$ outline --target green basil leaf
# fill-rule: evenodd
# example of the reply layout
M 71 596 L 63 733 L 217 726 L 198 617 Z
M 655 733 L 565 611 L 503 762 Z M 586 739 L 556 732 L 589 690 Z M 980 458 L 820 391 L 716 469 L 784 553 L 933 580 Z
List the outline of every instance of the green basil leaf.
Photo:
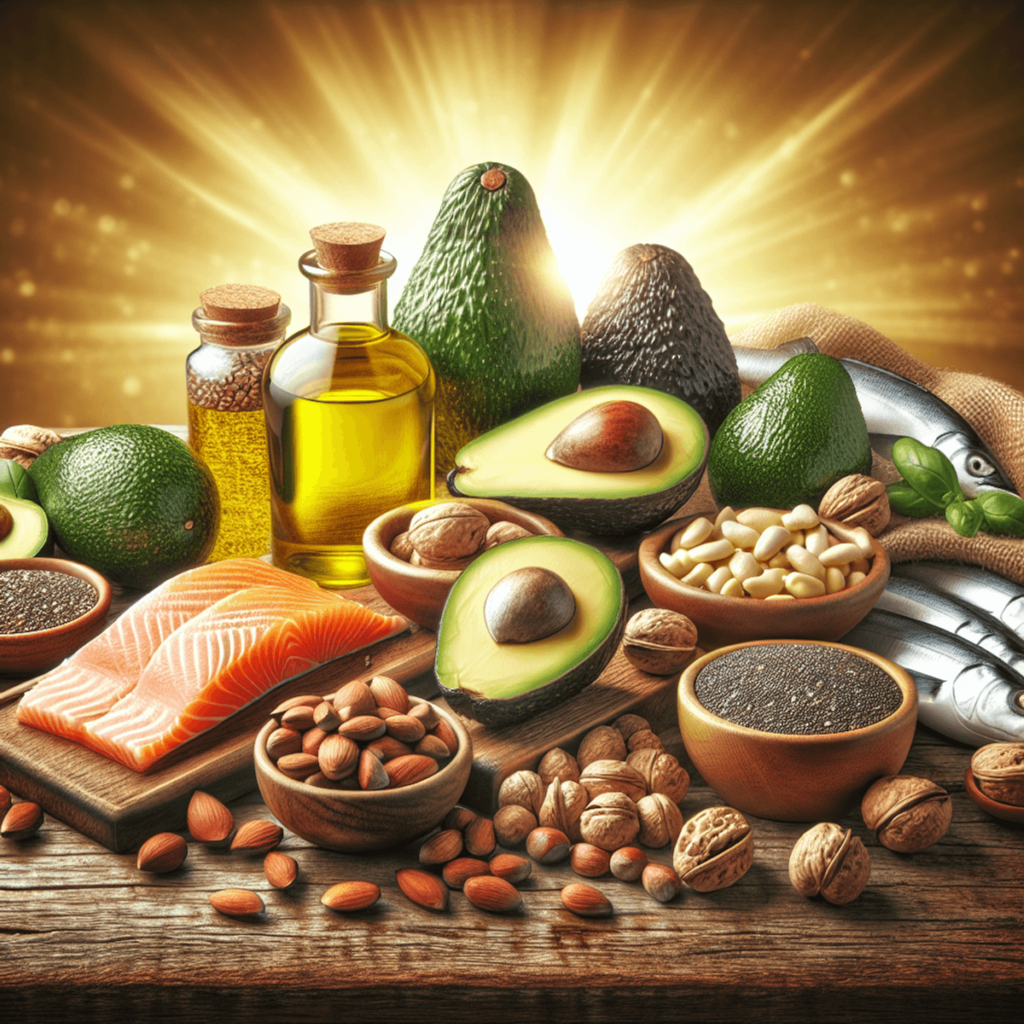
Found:
M 976 535 L 984 523 L 984 514 L 981 507 L 974 501 L 953 501 L 945 510 L 945 516 L 947 520 L 957 533 L 965 537 L 972 537 Z
M 986 530 L 992 534 L 1024 537 L 1024 500 L 1012 493 L 1001 491 L 990 491 L 981 493 L 974 501 L 982 510 Z
M 38 503 L 38 496 L 35 484 L 25 468 L 15 461 L 6 459 L 0 459 L 0 497 L 16 498 Z
M 919 493 L 905 481 L 899 481 L 886 486 L 891 509 L 899 514 L 919 518 L 936 515 L 942 512 L 942 507 L 934 503 Z
M 944 508 L 954 501 L 964 501 L 954 465 L 942 452 L 921 443 L 913 438 L 905 437 L 897 440 L 892 447 L 892 457 L 894 465 L 906 482 L 920 494 Z

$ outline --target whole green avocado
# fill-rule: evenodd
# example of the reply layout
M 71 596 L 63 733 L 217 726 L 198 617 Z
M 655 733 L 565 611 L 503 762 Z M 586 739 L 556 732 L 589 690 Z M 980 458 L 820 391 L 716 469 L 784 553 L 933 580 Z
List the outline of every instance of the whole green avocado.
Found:
M 558 269 L 533 190 L 522 173 L 503 163 L 483 162 L 464 169 L 448 186 L 424 247 L 393 313 L 393 327 L 417 340 L 432 360 L 438 382 L 436 402 L 436 464 L 444 472 L 453 467 L 457 451 L 469 440 L 541 404 L 577 390 L 580 367 L 580 328 L 571 294 Z

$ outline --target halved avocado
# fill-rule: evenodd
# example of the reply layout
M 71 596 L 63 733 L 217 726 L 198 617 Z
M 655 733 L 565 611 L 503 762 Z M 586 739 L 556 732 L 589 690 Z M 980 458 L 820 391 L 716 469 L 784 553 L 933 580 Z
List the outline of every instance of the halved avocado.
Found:
M 438 629 L 435 672 L 442 694 L 455 712 L 497 728 L 525 720 L 576 695 L 600 675 L 617 648 L 625 626 L 627 601 L 621 576 L 612 562 L 594 547 L 563 537 L 537 536 L 506 542 L 482 554 L 463 571 L 449 594 Z M 497 643 L 489 633 L 484 608 L 489 592 L 512 572 L 536 566 L 554 572 L 567 584 L 575 600 L 575 613 L 567 625 L 543 639 L 520 643 Z
M 12 497 L 0 496 L 0 559 L 25 558 L 52 554 L 53 540 L 47 516 L 43 508 L 34 502 Z
M 698 487 L 707 459 L 709 436 L 705 423 L 691 406 L 674 396 L 648 388 L 622 385 L 594 388 L 557 399 L 477 437 L 459 450 L 447 484 L 452 495 L 497 499 L 546 517 L 565 530 L 580 530 L 611 537 L 651 529 L 679 509 Z M 606 472 L 574 468 L 554 460 L 545 453 L 562 431 L 588 410 L 613 402 L 632 402 L 644 406 L 656 417 L 664 438 L 660 452 L 651 464 L 630 471 Z

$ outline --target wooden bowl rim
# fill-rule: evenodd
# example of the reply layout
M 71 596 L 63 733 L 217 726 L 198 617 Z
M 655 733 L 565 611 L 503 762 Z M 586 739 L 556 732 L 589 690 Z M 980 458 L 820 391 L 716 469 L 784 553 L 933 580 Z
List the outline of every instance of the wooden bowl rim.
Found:
M 467 730 L 454 714 L 434 703 L 435 708 L 457 735 L 459 742 L 458 750 L 450 762 L 429 778 L 393 789 L 367 790 L 337 790 L 311 786 L 302 781 L 293 779 L 280 772 L 265 750 L 270 733 L 280 727 L 273 718 L 262 727 L 256 738 L 253 755 L 256 771 L 269 783 L 306 798 L 315 797 L 342 804 L 350 803 L 377 802 L 384 806 L 392 804 L 397 807 L 427 796 L 447 775 L 465 772 L 467 778 L 472 765 L 472 741 Z M 409 701 L 414 704 L 433 702 L 410 694 Z
M 682 674 L 678 687 L 678 706 L 689 714 L 721 732 L 729 734 L 738 740 L 756 740 L 762 743 L 792 744 L 797 747 L 820 745 L 838 745 L 869 738 L 875 733 L 885 732 L 902 725 L 905 718 L 911 717 L 916 725 L 918 702 L 917 684 L 906 670 L 878 654 L 838 642 L 809 639 L 772 638 L 748 641 L 721 647 L 707 653 L 690 663 Z M 896 682 L 903 694 L 903 699 L 897 709 L 882 719 L 861 728 L 842 732 L 809 734 L 777 733 L 754 729 L 728 720 L 708 710 L 697 698 L 695 692 L 696 677 L 705 666 L 719 657 L 743 648 L 781 644 L 827 646 L 860 656 L 880 667 Z
M 975 804 L 991 816 L 1016 824 L 1024 824 L 1024 807 L 995 800 L 979 789 L 975 781 L 972 768 L 968 766 L 965 777 L 965 786 L 969 796 Z
M 888 554 L 876 538 L 872 537 L 873 556 L 870 570 L 865 579 L 853 587 L 831 594 L 795 599 L 796 605 L 789 605 L 788 601 L 770 602 L 749 597 L 730 597 L 684 584 L 664 567 L 658 558 L 668 538 L 697 518 L 718 515 L 710 511 L 668 521 L 647 536 L 640 544 L 638 556 L 641 569 L 653 574 L 669 591 L 698 605 L 723 612 L 727 609 L 738 611 L 751 608 L 754 601 L 759 616 L 770 622 L 791 618 L 796 607 L 801 617 L 812 615 L 816 610 L 827 611 L 847 603 L 882 583 L 880 594 L 891 568 Z
M 101 573 L 86 565 L 67 559 L 48 557 L 31 557 L 0 560 L 0 574 L 8 570 L 29 569 L 59 572 L 85 580 L 94 586 L 98 595 L 96 603 L 88 610 L 73 620 L 51 628 L 22 633 L 0 634 L 0 648 L 6 645 L 23 644 L 29 641 L 36 643 L 57 640 L 71 633 L 76 633 L 101 619 L 105 620 L 112 600 L 112 589 L 110 583 Z

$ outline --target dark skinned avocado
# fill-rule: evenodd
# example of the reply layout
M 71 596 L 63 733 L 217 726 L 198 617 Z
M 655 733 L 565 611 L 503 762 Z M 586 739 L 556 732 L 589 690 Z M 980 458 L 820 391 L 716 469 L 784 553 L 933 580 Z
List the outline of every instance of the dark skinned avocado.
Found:
M 558 269 L 532 187 L 520 172 L 504 164 L 485 162 L 466 168 L 449 185 L 424 247 L 394 310 L 393 326 L 417 340 L 428 353 L 437 375 L 436 416 L 436 462 L 445 473 L 454 463 L 455 454 L 468 440 L 549 400 L 576 390 L 579 381 L 580 329 L 572 297 Z
M 636 244 L 619 253 L 587 309 L 582 328 L 581 384 L 584 388 L 612 384 L 638 385 L 665 391 L 692 405 L 704 420 L 712 436 L 727 414 L 742 398 L 735 356 L 723 325 L 689 263 L 678 252 L 659 244 Z
M 499 728 L 522 721 L 572 698 L 599 676 L 618 647 L 625 626 L 627 602 L 622 579 L 613 563 L 595 548 L 565 537 L 537 536 L 510 541 L 483 553 L 462 572 L 449 594 L 438 630 L 434 670 L 443 696 L 456 713 Z M 529 619 L 534 597 L 542 603 L 547 596 L 561 612 L 571 608 L 566 625 L 533 641 L 529 637 L 547 632 Z M 508 602 L 510 617 L 518 613 L 525 616 L 524 628 L 505 642 L 494 640 L 495 602 Z M 557 578 L 571 594 L 574 604 L 567 604 L 559 585 L 545 583 L 537 569 Z M 541 586 L 545 594 L 529 594 L 530 586 Z
M 566 531 L 580 531 L 607 536 L 625 535 L 652 528 L 678 510 L 698 487 L 710 447 L 707 428 L 692 406 L 661 391 L 624 385 L 590 389 L 557 399 L 473 440 L 457 453 L 456 466 L 448 476 L 448 489 L 455 496 L 496 499 L 544 516 Z M 572 437 L 574 454 L 580 450 L 579 432 L 593 420 L 592 446 L 598 453 L 591 462 L 574 455 L 574 466 L 553 459 L 552 447 L 557 438 Z M 661 437 L 652 437 L 649 420 L 629 415 L 628 404 L 641 405 L 654 416 Z M 599 470 L 575 467 L 582 465 L 636 465 L 640 468 Z M 635 445 L 624 444 L 623 430 L 634 429 L 641 435 Z M 597 456 L 610 453 L 615 457 L 610 461 Z M 654 452 L 653 461 L 639 465 Z

